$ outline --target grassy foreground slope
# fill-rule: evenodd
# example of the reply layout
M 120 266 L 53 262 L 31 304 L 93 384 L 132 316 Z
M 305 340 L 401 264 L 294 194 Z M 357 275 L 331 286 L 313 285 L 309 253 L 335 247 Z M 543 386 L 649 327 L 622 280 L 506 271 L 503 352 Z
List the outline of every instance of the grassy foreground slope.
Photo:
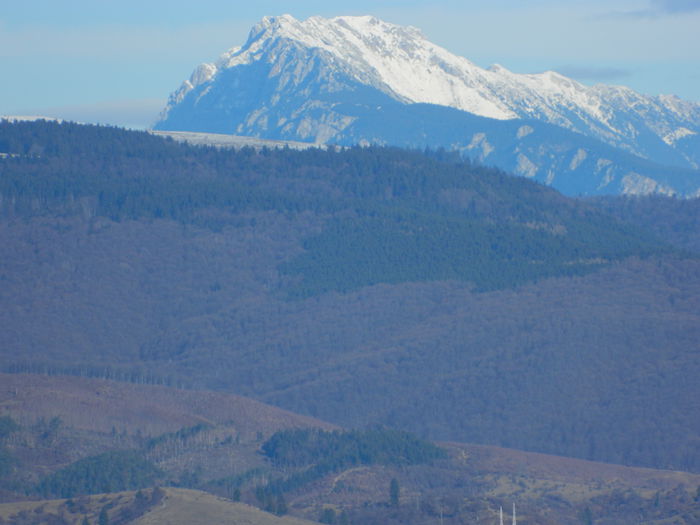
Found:
M 67 424 L 81 431 L 106 433 L 119 432 L 133 433 L 137 431 L 150 436 L 176 431 L 183 427 L 232 423 L 237 426 L 237 431 L 244 440 L 254 438 L 258 433 L 266 437 L 281 429 L 310 427 L 332 429 L 333 425 L 309 417 L 296 414 L 244 397 L 220 392 L 185 390 L 156 385 L 125 383 L 97 379 L 27 374 L 0 374 L 0 382 L 3 386 L 0 396 L 0 413 L 11 413 L 21 424 L 37 418 L 49 419 L 57 417 Z
M 12 458 L 12 474 L 0 473 L 0 517 L 12 525 L 35 523 L 71 524 L 98 523 L 100 513 L 106 513 L 110 523 L 229 523 L 289 523 L 250 506 L 325 523 L 408 525 L 441 522 L 448 525 L 494 522 L 500 505 L 507 509 L 515 501 L 522 524 L 555 525 L 563 523 L 628 524 L 695 524 L 700 516 L 700 475 L 685 472 L 636 468 L 464 443 L 428 443 L 401 432 L 376 428 L 365 431 L 331 432 L 331 426 L 301 417 L 250 401 L 253 411 L 240 411 L 244 399 L 217 394 L 72 377 L 13 375 L 0 391 L 0 445 Z M 75 481 L 81 461 L 128 448 L 163 470 L 156 490 L 151 484 L 137 490 L 95 494 L 88 485 L 68 499 L 49 499 L 32 489 L 32 480 L 58 479 L 56 473 L 72 471 Z M 209 424 L 181 427 L 183 414 L 200 414 Z M 103 424 L 111 420 L 126 431 L 114 433 Z M 13 429 L 5 425 L 7 416 L 18 422 Z M 84 409 L 95 421 L 77 416 Z M 161 434 L 149 434 L 156 429 L 172 429 Z M 149 416 L 159 425 L 149 425 Z M 132 407 L 121 412 L 120 405 Z M 236 434 L 243 427 L 248 433 Z
M 82 525 L 86 520 L 90 523 L 98 523 L 102 516 L 106 516 L 106 523 L 114 523 L 140 525 L 210 525 L 214 524 L 229 525 L 309 525 L 315 522 L 289 516 L 276 516 L 245 504 L 228 500 L 201 491 L 168 487 L 163 489 L 155 489 L 157 496 L 156 500 L 151 501 L 154 490 L 141 491 L 142 497 L 135 492 L 113 493 L 89 496 L 68 500 L 42 500 L 0 504 L 0 518 L 3 524 L 12 525 L 44 523 L 66 525 Z M 146 499 L 139 507 L 139 499 Z
M 166 524 L 179 525 L 198 524 L 205 525 L 209 524 L 254 525 L 309 525 L 313 522 L 290 516 L 276 516 L 245 504 L 235 502 L 199 491 L 185 489 L 167 488 L 161 505 L 134 521 L 133 525 L 155 525 Z

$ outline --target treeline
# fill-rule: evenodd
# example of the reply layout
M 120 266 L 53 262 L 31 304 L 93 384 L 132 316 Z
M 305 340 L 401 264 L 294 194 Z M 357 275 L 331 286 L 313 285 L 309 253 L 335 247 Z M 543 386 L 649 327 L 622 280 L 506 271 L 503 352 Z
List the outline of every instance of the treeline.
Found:
M 271 436 L 261 447 L 262 452 L 278 467 L 300 467 L 322 463 L 327 464 L 332 471 L 355 465 L 416 465 L 447 457 L 445 451 L 428 441 L 423 440 L 408 432 L 386 428 L 377 428 L 365 430 L 341 431 L 326 431 L 319 428 L 282 430 Z
M 81 459 L 59 470 L 43 479 L 37 486 L 37 492 L 44 497 L 53 497 L 68 498 L 80 495 L 114 492 L 139 489 L 153 486 L 156 480 L 163 475 L 162 471 L 136 451 L 132 450 L 112 451 Z
M 144 447 L 146 451 L 150 451 L 171 441 L 180 442 L 184 442 L 205 431 L 211 428 L 211 425 L 202 423 L 188 427 L 184 427 L 177 431 L 167 433 L 148 439 L 145 444 Z
M 5 215 L 24 217 L 60 211 L 110 217 L 114 220 L 163 218 L 211 228 L 222 227 L 204 212 L 213 208 L 233 215 L 248 210 L 273 210 L 286 213 L 310 212 L 329 221 L 323 232 L 304 241 L 306 252 L 280 269 L 298 278 L 288 292 L 294 298 L 334 291 L 343 292 L 378 283 L 453 279 L 472 282 L 484 290 L 502 288 L 553 275 L 576 275 L 629 256 L 643 257 L 666 250 L 659 241 L 630 227 L 614 222 L 585 203 L 565 198 L 554 191 L 527 180 L 461 161 L 448 153 L 409 151 L 392 148 L 351 148 L 339 151 L 312 149 L 303 151 L 242 149 L 237 151 L 203 147 L 192 147 L 146 133 L 68 123 L 0 121 L 0 150 L 14 155 L 0 161 L 0 208 Z
M 2 416 L 0 419 L 0 481 L 7 475 L 11 474 L 17 462 L 17 460 L 6 446 L 6 441 L 8 437 L 19 429 L 19 426 L 11 416 Z
M 292 474 L 286 477 L 270 481 L 261 493 L 274 495 L 297 489 L 330 473 L 360 465 L 394 465 L 405 466 L 429 463 L 436 460 L 446 458 L 446 452 L 432 443 L 421 439 L 405 431 L 383 428 L 376 428 L 362 431 L 326 431 L 318 429 L 295 429 L 279 431 L 263 444 L 261 451 L 278 468 L 295 470 Z
M 630 256 L 646 257 L 659 251 L 659 246 L 617 229 L 571 224 L 567 234 L 556 235 L 543 230 L 517 224 L 495 224 L 488 222 L 412 213 L 397 214 L 332 221 L 324 231 L 304 242 L 306 252 L 282 267 L 286 273 L 302 275 L 301 281 L 289 292 L 293 296 L 305 297 L 333 290 L 344 292 L 379 283 L 395 283 L 431 280 L 457 280 L 475 283 L 480 290 L 505 288 L 546 277 L 579 275 L 599 268 L 608 263 Z
M 609 215 L 629 224 L 634 224 L 651 232 L 682 249 L 700 253 L 700 198 L 686 199 L 680 199 L 657 195 L 643 196 L 636 196 L 588 198 L 584 200 Z
M 260 487 L 265 485 L 269 480 L 270 476 L 270 472 L 269 468 L 255 467 L 244 472 L 208 481 L 202 488 L 213 493 L 221 495 L 235 501 L 239 501 L 241 498 L 242 489 L 246 486 L 251 484 Z
M 66 365 L 55 363 L 21 361 L 8 364 L 0 367 L 0 372 L 12 374 L 38 374 L 50 376 L 58 376 L 65 375 L 99 379 L 104 379 L 137 384 L 158 385 L 180 388 L 185 388 L 191 385 L 184 377 L 174 377 L 170 375 L 159 375 L 140 366 L 133 366 L 123 367 L 108 365 Z
M 5 209 L 21 216 L 36 214 L 54 206 L 68 206 L 87 196 L 95 214 L 115 218 L 163 217 L 189 222 L 197 210 L 212 207 L 224 207 L 229 210 L 258 209 L 333 211 L 354 207 L 369 213 L 378 203 L 398 201 L 405 204 L 444 208 L 445 202 L 460 209 L 460 213 L 494 217 L 506 213 L 524 220 L 542 215 L 538 205 L 519 196 L 538 195 L 561 202 L 566 201 L 554 192 L 524 180 L 462 162 L 443 152 L 421 152 L 387 148 L 353 148 L 337 151 L 311 149 L 303 151 L 242 149 L 237 151 L 203 147 L 192 147 L 146 133 L 69 123 L 1 121 L 0 126 L 0 148 L 13 154 L 0 164 L 0 191 Z M 451 196 L 441 194 L 445 190 L 466 188 L 470 194 L 458 197 L 456 203 L 450 203 Z M 490 196 L 508 193 L 508 198 L 491 202 Z

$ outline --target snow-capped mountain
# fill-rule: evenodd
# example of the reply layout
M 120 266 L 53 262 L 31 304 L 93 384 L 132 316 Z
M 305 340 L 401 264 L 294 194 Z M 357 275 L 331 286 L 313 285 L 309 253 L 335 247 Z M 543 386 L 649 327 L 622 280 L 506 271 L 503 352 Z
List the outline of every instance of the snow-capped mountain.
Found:
M 571 190 L 586 193 L 653 192 L 692 194 L 700 187 L 700 175 L 694 173 L 700 165 L 700 105 L 669 96 L 649 97 L 626 88 L 601 85 L 589 87 L 553 72 L 527 75 L 513 73 L 500 66 L 484 69 L 428 41 L 416 28 L 393 25 L 371 17 L 310 18 L 301 22 L 288 15 L 265 18 L 253 28 L 246 43 L 223 54 L 216 63 L 202 63 L 171 97 L 155 129 L 231 133 L 269 138 L 348 144 L 355 142 L 456 148 L 485 161 L 556 186 L 559 175 L 548 158 L 562 152 L 579 157 L 563 163 L 573 172 L 592 161 L 591 185 Z M 653 165 L 671 166 L 658 181 Z M 447 108 L 452 128 L 444 129 Z M 537 148 L 531 144 L 537 136 L 542 141 Z

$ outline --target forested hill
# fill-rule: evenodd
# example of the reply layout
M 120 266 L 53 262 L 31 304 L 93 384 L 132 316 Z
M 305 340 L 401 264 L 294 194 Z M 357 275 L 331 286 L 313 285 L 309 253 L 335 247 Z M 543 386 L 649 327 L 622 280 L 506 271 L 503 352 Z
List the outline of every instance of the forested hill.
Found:
M 0 128 L 0 150 L 8 155 L 3 161 L 0 189 L 5 216 L 28 216 L 72 210 L 116 220 L 165 218 L 212 228 L 222 227 L 209 214 L 217 209 L 231 213 L 270 210 L 286 213 L 309 212 L 323 225 L 303 240 L 304 253 L 281 264 L 280 270 L 296 279 L 286 292 L 300 297 L 333 290 L 347 291 L 374 284 L 453 279 L 471 282 L 481 289 L 501 288 L 552 275 L 574 275 L 629 256 L 645 256 L 665 250 L 659 242 L 637 230 L 617 224 L 588 206 L 564 197 L 545 187 L 489 169 L 464 163 L 443 152 L 420 152 L 378 148 L 358 148 L 340 151 L 241 150 L 235 151 L 190 147 L 138 132 L 57 122 L 3 122 Z
M 5 371 L 65 373 L 226 390 L 349 427 L 380 423 L 436 439 L 481 443 L 622 463 L 700 471 L 699 425 L 700 262 L 692 253 L 697 235 L 665 235 L 676 227 L 692 229 L 694 205 L 597 203 L 573 200 L 527 180 L 459 161 L 448 153 L 353 147 L 342 151 L 230 150 L 189 146 L 139 132 L 66 123 L 1 122 L 0 131 L 0 367 Z M 598 210 L 620 211 L 617 218 Z

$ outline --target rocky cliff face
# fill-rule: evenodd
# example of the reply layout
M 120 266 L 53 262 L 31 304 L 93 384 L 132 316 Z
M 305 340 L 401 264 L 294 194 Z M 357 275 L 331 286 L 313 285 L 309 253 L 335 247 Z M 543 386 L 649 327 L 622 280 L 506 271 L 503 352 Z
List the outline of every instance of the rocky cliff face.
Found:
M 588 87 L 554 72 L 531 75 L 515 74 L 498 65 L 486 70 L 428 41 L 417 29 L 393 25 L 371 17 L 311 18 L 303 22 L 287 16 L 265 18 L 251 30 L 247 43 L 224 53 L 216 63 L 202 63 L 170 98 L 155 129 L 228 133 L 266 138 L 342 144 L 374 143 L 416 147 L 446 147 L 510 171 L 536 179 L 571 194 L 652 193 L 695 195 L 700 188 L 700 106 L 671 96 L 649 97 L 625 88 L 601 85 Z

